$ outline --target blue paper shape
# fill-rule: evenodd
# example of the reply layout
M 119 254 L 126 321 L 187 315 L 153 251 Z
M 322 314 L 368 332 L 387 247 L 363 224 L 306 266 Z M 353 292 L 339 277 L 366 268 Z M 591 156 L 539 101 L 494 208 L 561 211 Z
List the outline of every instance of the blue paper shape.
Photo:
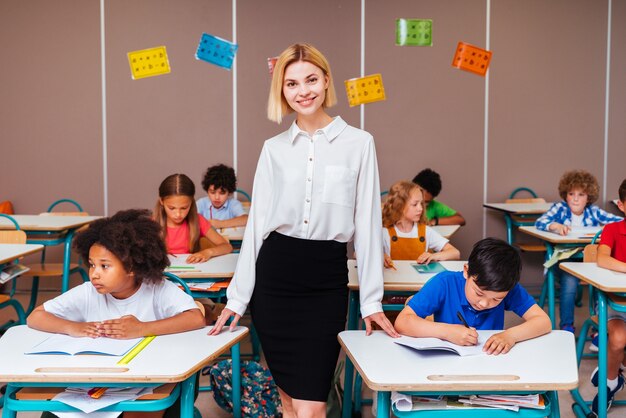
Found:
M 218 37 L 203 32 L 195 55 L 196 59 L 204 61 L 230 70 L 238 47 L 238 45 Z

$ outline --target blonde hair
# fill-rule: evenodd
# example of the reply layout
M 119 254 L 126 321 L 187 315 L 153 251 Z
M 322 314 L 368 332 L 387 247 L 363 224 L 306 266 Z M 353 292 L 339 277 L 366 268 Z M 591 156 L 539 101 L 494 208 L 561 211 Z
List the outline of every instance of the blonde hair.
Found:
M 195 186 L 192 180 L 184 174 L 173 174 L 165 178 L 159 187 L 159 194 L 153 214 L 153 218 L 161 227 L 161 235 L 165 242 L 167 235 L 167 217 L 162 200 L 170 196 L 186 196 L 190 198 L 191 202 L 190 208 L 186 218 L 189 229 L 189 251 L 193 253 L 199 250 L 200 229 L 196 204 L 195 201 Z
M 283 88 L 284 74 L 287 67 L 293 63 L 302 61 L 311 63 L 321 69 L 324 75 L 328 77 L 328 87 L 326 91 L 325 99 L 322 105 L 324 108 L 331 107 L 336 104 L 337 100 L 329 63 L 323 54 L 312 45 L 305 43 L 291 45 L 280 54 L 274 67 L 268 102 L 267 113 L 269 119 L 274 122 L 281 123 L 283 117 L 294 111 L 287 102 L 283 94 Z
M 584 170 L 574 170 L 564 173 L 560 180 L 558 188 L 559 194 L 562 199 L 566 200 L 568 192 L 569 192 L 575 189 L 581 189 L 587 196 L 587 206 L 592 204 L 599 198 L 599 186 L 596 178 L 590 173 Z
M 422 213 L 418 223 L 426 223 L 426 212 L 423 199 L 423 193 L 420 187 L 415 183 L 404 180 L 394 183 L 390 188 L 382 209 L 382 215 L 383 227 L 388 228 L 394 226 L 396 222 L 402 219 L 403 213 L 412 193 L 417 190 L 422 194 Z

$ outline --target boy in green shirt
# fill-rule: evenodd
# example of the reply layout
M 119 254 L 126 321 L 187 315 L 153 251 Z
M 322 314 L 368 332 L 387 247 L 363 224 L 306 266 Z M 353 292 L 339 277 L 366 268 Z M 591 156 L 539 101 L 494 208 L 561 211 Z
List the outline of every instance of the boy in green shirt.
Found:
M 465 225 L 465 219 L 460 213 L 446 205 L 438 201 L 434 200 L 441 192 L 442 184 L 440 175 L 436 172 L 428 168 L 421 171 L 413 178 L 413 182 L 420 186 L 424 193 L 424 202 L 426 205 L 426 215 L 429 226 L 440 225 Z

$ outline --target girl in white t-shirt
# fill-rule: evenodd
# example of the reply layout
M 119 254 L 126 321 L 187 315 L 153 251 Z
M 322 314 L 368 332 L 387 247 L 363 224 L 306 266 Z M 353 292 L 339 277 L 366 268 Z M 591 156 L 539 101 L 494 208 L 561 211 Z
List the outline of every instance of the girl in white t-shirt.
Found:
M 151 219 L 148 211 L 140 210 L 120 211 L 112 217 L 99 219 L 74 238 L 74 247 L 89 267 L 89 282 L 84 283 L 37 307 L 27 319 L 28 326 L 42 331 L 66 334 L 75 337 L 106 337 L 124 339 L 181 332 L 202 328 L 206 321 L 192 298 L 162 276 L 162 272 L 169 264 L 164 243 L 160 236 L 160 226 Z
M 457 260 L 460 258 L 460 252 L 426 223 L 423 194 L 418 185 L 407 181 L 399 181 L 392 185 L 382 210 L 383 224 L 383 235 L 384 263 L 386 268 L 393 268 L 393 260 L 416 260 L 417 263 L 426 264 L 432 261 Z

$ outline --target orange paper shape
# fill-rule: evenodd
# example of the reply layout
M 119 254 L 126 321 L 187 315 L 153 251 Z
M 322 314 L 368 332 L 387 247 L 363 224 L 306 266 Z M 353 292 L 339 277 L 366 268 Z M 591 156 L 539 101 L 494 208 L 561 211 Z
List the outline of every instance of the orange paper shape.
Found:
M 274 68 L 278 59 L 278 57 L 269 57 L 271 58 L 267 58 L 269 73 L 271 75 L 273 74 Z
M 453 59 L 452 66 L 470 72 L 483 76 L 485 76 L 489 66 L 491 59 L 492 52 L 480 48 L 463 42 L 459 42 Z
M 385 100 L 385 93 L 381 74 L 375 74 L 359 78 L 355 78 L 344 81 L 350 107 L 353 107 L 362 104 Z

